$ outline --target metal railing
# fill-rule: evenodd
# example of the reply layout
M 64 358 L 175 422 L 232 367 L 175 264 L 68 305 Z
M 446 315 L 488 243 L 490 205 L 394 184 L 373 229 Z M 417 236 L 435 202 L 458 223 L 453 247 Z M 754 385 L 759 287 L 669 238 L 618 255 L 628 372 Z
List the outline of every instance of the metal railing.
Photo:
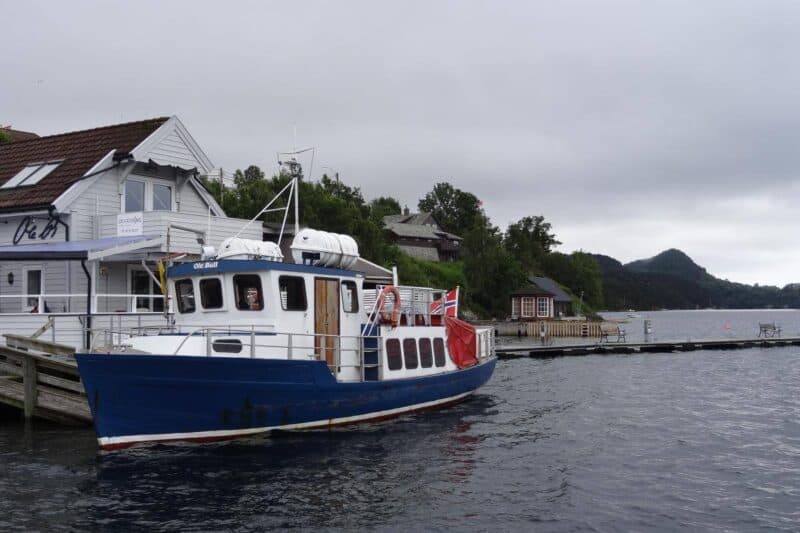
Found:
M 172 351 L 172 355 L 179 355 L 193 339 L 202 339 L 202 343 L 192 343 L 190 350 L 195 356 L 200 348 L 207 357 L 247 353 L 250 358 L 285 353 L 288 360 L 292 359 L 327 361 L 329 369 L 337 379 L 357 376 L 359 381 L 366 381 L 368 370 L 374 368 L 378 380 L 383 359 L 383 345 L 379 335 L 345 335 L 275 332 L 266 327 L 253 325 L 248 327 L 220 325 L 214 326 L 180 326 L 170 325 L 158 326 L 147 325 L 125 329 L 109 328 L 93 329 L 91 347 L 92 352 L 115 354 L 115 347 L 125 347 L 125 341 L 135 336 L 181 335 L 180 341 Z M 374 362 L 366 362 L 367 353 L 374 355 Z M 357 373 L 347 373 L 346 369 L 357 369 Z M 262 339 L 274 339 L 281 342 L 266 342 Z M 239 348 L 234 351 L 219 348 L 223 347 Z M 353 357 L 342 357 L 351 353 Z
M 404 286 L 400 285 L 396 287 L 400 295 L 400 315 L 405 318 L 405 326 L 424 325 L 428 326 L 432 325 L 432 317 L 439 317 L 444 318 L 446 306 L 442 305 L 440 311 L 433 313 L 431 309 L 433 302 L 445 298 L 448 291 L 427 287 Z M 369 318 L 373 315 L 369 310 L 374 310 L 381 292 L 386 286 L 382 285 L 377 285 L 374 291 L 364 290 L 363 295 L 364 308 Z M 390 313 L 394 311 L 394 299 L 388 298 L 382 311 Z M 416 323 L 420 320 L 421 324 Z

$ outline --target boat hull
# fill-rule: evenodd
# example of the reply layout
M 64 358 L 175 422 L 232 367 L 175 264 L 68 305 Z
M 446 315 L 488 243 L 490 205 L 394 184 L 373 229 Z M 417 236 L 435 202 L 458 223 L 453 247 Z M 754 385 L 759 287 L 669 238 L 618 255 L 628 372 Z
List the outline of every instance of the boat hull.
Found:
M 310 429 L 384 419 L 423 409 L 436 408 L 462 400 L 486 382 L 492 375 L 496 362 L 494 358 L 469 368 L 426 377 L 341 384 L 335 380 L 324 361 L 306 361 L 182 356 L 76 354 L 77 361 L 93 416 L 100 446 L 105 449 L 123 448 L 141 442 L 184 440 L 207 441 L 235 438 L 280 429 Z

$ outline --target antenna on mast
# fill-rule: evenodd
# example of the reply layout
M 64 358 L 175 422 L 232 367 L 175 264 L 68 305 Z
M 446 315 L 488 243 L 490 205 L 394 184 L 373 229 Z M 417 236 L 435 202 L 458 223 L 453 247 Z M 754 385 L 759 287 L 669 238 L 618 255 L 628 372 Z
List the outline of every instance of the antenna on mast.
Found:
M 310 147 L 297 149 L 297 128 L 295 123 L 293 130 L 293 147 L 292 151 L 286 152 L 277 152 L 277 158 L 280 170 L 290 176 L 294 182 L 293 190 L 290 191 L 290 202 L 293 193 L 294 207 L 294 232 L 296 236 L 299 232 L 299 185 L 303 178 L 303 172 L 301 163 L 297 160 L 297 156 L 309 152 L 311 153 L 309 177 L 313 171 L 313 166 L 315 154 L 315 147 Z

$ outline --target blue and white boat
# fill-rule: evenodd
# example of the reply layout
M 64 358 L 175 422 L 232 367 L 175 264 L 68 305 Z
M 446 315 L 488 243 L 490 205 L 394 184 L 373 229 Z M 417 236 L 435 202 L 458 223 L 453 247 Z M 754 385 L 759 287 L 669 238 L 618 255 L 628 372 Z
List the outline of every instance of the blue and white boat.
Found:
M 445 305 L 434 305 L 446 292 L 428 288 L 392 285 L 364 288 L 364 274 L 351 270 L 358 248 L 350 237 L 307 229 L 297 232 L 291 249 L 295 263 L 285 262 L 278 244 L 229 238 L 213 255 L 207 252 L 203 260 L 174 265 L 165 272 L 168 295 L 175 312 L 174 323 L 167 327 L 132 332 L 110 331 L 96 337 L 93 351 L 75 355 L 94 419 L 99 445 L 106 450 L 146 442 L 222 440 L 279 430 L 312 429 L 384 419 L 426 409 L 442 407 L 465 399 L 491 378 L 496 362 L 492 328 L 478 329 L 445 314 Z

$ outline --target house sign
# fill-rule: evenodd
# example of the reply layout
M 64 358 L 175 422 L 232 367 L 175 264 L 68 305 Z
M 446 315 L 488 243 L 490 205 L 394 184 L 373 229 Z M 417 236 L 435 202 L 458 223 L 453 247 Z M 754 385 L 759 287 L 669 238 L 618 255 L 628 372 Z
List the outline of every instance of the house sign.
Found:
M 15 232 L 13 239 L 13 244 L 16 245 L 25 239 L 30 240 L 49 240 L 57 234 L 58 228 L 60 221 L 57 216 L 51 215 L 46 219 L 46 223 L 40 229 L 39 225 L 43 219 L 28 215 L 24 217 L 20 222 Z
M 117 215 L 117 236 L 135 236 L 143 234 L 143 213 L 139 212 L 134 213 L 125 213 Z

